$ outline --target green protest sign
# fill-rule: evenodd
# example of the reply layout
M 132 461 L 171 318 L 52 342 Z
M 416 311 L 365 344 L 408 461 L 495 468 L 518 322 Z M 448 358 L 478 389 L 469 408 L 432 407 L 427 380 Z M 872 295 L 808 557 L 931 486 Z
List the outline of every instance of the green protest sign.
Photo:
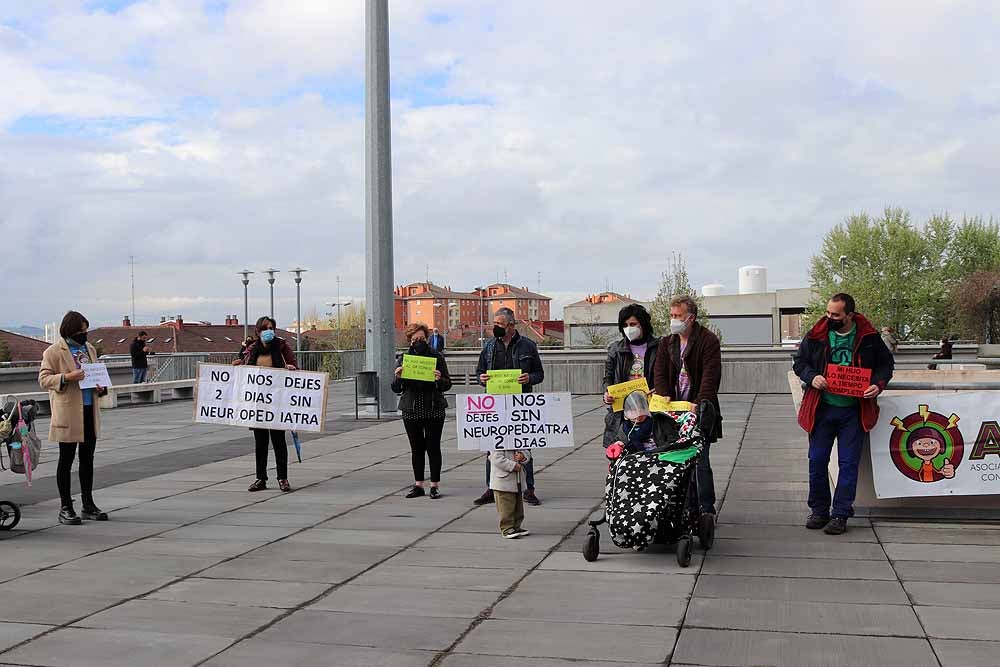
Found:
M 487 371 L 489 377 L 486 387 L 486 394 L 499 395 L 518 394 L 522 393 L 522 385 L 517 381 L 522 372 L 519 370 L 516 369 L 512 370 L 491 370 Z
M 435 382 L 434 370 L 435 372 L 438 358 L 404 354 L 403 358 L 401 379 L 404 379 Z

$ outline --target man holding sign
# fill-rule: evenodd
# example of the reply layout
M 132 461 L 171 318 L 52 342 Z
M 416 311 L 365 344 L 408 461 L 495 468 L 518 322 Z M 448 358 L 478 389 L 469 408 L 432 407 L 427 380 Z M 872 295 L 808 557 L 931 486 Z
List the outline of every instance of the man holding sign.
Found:
M 530 393 L 533 386 L 541 383 L 544 378 L 544 372 L 535 342 L 521 336 L 516 330 L 515 313 L 510 309 L 505 307 L 496 310 L 493 330 L 494 338 L 486 341 L 480 356 L 476 371 L 480 384 L 487 387 L 488 394 L 491 388 L 490 381 L 498 370 L 520 371 L 514 381 L 520 386 L 521 392 Z M 533 460 L 528 460 L 524 466 L 526 490 L 523 495 L 524 501 L 534 505 L 541 504 L 534 491 Z M 490 464 L 487 460 L 486 475 L 487 489 L 474 503 L 478 505 L 494 502 L 494 496 L 489 488 L 490 476 Z M 512 389 L 508 389 L 503 393 L 515 393 Z
M 837 535 L 845 532 L 848 518 L 852 515 L 862 446 L 866 432 L 874 428 L 878 418 L 877 396 L 885 389 L 894 372 L 893 356 L 874 327 L 862 314 L 856 312 L 854 299 L 848 294 L 838 293 L 828 301 L 826 316 L 818 321 L 800 344 L 794 358 L 793 370 L 806 387 L 798 418 L 800 426 L 809 433 L 809 505 L 811 512 L 806 524 L 809 529 L 825 529 L 826 534 Z M 831 502 L 828 466 L 835 438 L 837 442 L 839 466 L 837 485 Z

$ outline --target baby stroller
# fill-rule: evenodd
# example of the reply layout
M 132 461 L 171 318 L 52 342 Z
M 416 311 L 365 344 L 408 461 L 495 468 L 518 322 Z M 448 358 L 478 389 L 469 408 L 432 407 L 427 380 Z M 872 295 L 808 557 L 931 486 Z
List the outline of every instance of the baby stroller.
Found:
M 621 439 L 607 448 L 610 465 L 606 483 L 604 516 L 591 522 L 583 547 L 583 556 L 588 561 L 596 561 L 600 552 L 600 525 L 607 523 L 614 545 L 641 551 L 651 544 L 676 544 L 676 558 L 681 567 L 689 566 L 692 553 L 692 535 L 697 534 L 702 549 L 709 550 L 714 542 L 715 515 L 700 512 L 696 470 L 704 445 L 704 438 L 698 427 L 699 417 L 692 404 L 683 404 L 684 410 L 651 413 L 645 395 L 639 391 L 626 397 Z M 715 417 L 702 412 L 701 417 L 707 421 Z
M 19 402 L 13 397 L 8 397 L 0 407 L 0 470 L 8 469 L 3 465 L 3 449 L 7 450 L 11 472 L 27 475 L 30 486 L 31 473 L 37 465 L 40 452 L 40 442 L 34 430 L 34 424 L 37 407 L 34 401 L 25 401 Z M 16 503 L 6 500 L 0 500 L 0 530 L 11 530 L 19 523 L 21 514 Z

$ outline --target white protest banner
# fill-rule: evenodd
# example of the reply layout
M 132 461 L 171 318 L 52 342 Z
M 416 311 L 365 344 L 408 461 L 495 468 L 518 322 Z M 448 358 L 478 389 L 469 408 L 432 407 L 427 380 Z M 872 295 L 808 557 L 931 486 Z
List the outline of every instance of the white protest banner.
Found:
M 571 393 L 524 393 L 499 395 L 481 394 L 460 394 L 456 395 L 458 444 L 460 450 L 490 451 L 496 449 L 556 448 L 574 447 Z
M 84 373 L 84 377 L 79 383 L 80 389 L 100 387 L 110 387 L 112 384 L 106 364 L 102 363 L 83 363 L 79 366 Z
M 329 378 L 327 373 L 299 371 L 252 366 L 235 366 L 212 364 L 199 364 L 195 404 L 195 422 L 279 430 L 292 430 L 306 432 L 320 432 L 324 430 Z
M 951 495 L 991 495 L 1000 493 L 1000 399 L 996 392 L 980 391 L 963 393 L 932 393 L 883 397 L 879 399 L 880 414 L 879 421 L 871 433 L 871 458 L 876 496 L 882 498 Z

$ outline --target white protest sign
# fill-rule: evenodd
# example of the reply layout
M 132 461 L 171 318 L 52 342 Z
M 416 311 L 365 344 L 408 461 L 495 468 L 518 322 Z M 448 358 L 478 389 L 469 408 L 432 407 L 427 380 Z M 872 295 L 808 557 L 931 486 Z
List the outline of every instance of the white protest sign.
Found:
M 84 378 L 78 383 L 81 389 L 100 387 L 110 387 L 112 384 L 106 364 L 102 363 L 81 363 L 80 368 L 85 373 Z
M 994 392 L 980 391 L 961 393 L 932 393 L 879 397 L 880 418 L 871 435 L 871 458 L 876 496 L 882 498 L 953 495 L 1000 495 L 1000 397 Z
M 213 364 L 199 364 L 195 404 L 195 422 L 279 430 L 291 430 L 307 432 L 322 432 L 324 428 L 329 378 L 327 373 L 300 371 L 251 366 L 233 366 Z
M 571 393 L 524 393 L 499 395 L 481 394 L 460 394 L 456 396 L 458 443 L 459 450 L 491 451 L 495 449 L 558 448 L 574 447 Z

